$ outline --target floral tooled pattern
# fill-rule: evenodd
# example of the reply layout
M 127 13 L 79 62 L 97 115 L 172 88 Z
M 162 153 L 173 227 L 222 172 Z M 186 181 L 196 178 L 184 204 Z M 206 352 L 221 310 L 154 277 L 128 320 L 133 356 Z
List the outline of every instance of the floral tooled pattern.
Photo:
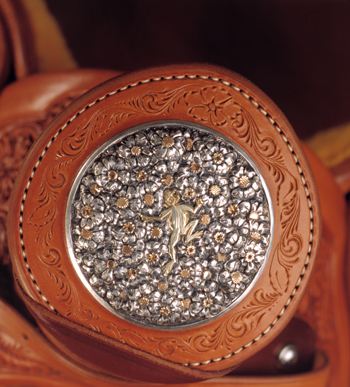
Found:
M 222 126 L 231 121 L 235 120 L 240 115 L 241 111 L 239 105 L 235 104 L 231 95 L 226 90 L 219 87 L 207 87 L 201 89 L 199 92 L 195 91 L 187 94 L 185 98 L 186 103 L 190 108 L 188 112 L 194 118 L 204 122 L 209 122 L 216 126 Z
M 10 196 L 14 183 L 25 156 L 32 144 L 38 136 L 42 129 L 40 125 L 36 123 L 28 123 L 30 124 L 14 126 L 13 125 L 0 128 L 0 263 L 6 265 L 10 263 L 10 256 L 7 243 L 6 223 Z
M 19 123 L 0 127 L 0 263 L 7 265 L 10 261 L 10 256 L 8 251 L 6 231 L 6 221 L 10 197 L 16 177 L 29 150 L 32 145 L 39 136 L 43 130 L 67 105 L 77 97 L 71 96 L 51 107 L 44 118 L 41 118 L 36 121 Z

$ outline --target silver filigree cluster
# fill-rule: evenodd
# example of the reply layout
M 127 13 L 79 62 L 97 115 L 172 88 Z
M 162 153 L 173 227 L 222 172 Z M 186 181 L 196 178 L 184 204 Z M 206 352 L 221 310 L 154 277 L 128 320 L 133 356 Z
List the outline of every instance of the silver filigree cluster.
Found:
M 195 126 L 172 123 L 151 126 L 134 131 L 115 140 L 92 161 L 77 184 L 71 212 L 71 242 L 75 263 L 88 286 L 108 308 L 127 320 L 146 325 L 171 328 L 183 327 L 189 324 L 199 324 L 216 317 L 237 303 L 259 275 L 267 257 L 271 240 L 271 210 L 260 174 L 237 147 L 220 135 Z

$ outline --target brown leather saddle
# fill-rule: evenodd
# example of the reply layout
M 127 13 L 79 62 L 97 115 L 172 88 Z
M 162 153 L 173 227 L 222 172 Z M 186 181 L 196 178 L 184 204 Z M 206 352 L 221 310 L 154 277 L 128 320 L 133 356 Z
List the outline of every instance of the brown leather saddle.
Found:
M 0 382 L 6 385 L 32 385 L 111 386 L 197 383 L 207 380 L 204 385 L 346 386 L 349 381 L 349 323 L 346 281 L 347 204 L 343 192 L 331 173 L 298 138 L 282 112 L 261 90 L 240 75 L 220 67 L 208 65 L 187 65 L 167 66 L 123 74 L 104 70 L 83 70 L 43 73 L 32 70 L 33 62 L 27 59 L 33 54 L 18 23 L 23 11 L 21 3 L 2 1 L 0 9 L 4 16 L 4 29 L 11 30 L 12 43 L 3 42 L 4 60 L 0 63 L 5 85 L 0 96 L 0 135 L 2 158 L 1 208 L 3 277 L 0 322 Z M 12 57 L 17 79 L 10 83 L 7 74 Z

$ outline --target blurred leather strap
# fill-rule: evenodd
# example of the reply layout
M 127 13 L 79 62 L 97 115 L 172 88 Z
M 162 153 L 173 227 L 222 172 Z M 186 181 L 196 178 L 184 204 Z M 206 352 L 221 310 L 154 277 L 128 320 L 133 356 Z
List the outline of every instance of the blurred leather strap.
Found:
M 28 13 L 21 0 L 0 0 L 0 15 L 6 29 L 6 33 L 10 43 L 11 54 L 13 62 L 16 78 L 19 79 L 23 78 L 37 71 L 38 65 L 34 44 L 34 36 Z
M 344 195 L 350 192 L 350 123 L 347 122 L 339 126 L 330 128 L 327 130 L 317 133 L 307 140 L 307 144 L 312 150 L 322 161 L 325 166 L 329 168 L 334 176 L 338 186 L 340 187 Z
M 4 22 L 0 12 L 0 89 L 6 81 L 9 75 L 11 62 L 10 47 L 8 36 L 6 32 Z
M 14 68 L 14 78 L 21 79 L 38 72 L 53 71 L 62 71 L 76 69 L 77 65 L 70 52 L 66 44 L 65 40 L 55 19 L 51 14 L 43 0 L 0 0 L 0 85 L 5 82 L 9 74 L 10 66 Z

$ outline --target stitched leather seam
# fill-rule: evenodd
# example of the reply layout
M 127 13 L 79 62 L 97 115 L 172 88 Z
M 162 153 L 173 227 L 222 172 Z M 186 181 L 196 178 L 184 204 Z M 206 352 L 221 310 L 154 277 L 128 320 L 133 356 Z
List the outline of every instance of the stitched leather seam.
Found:
M 281 129 L 273 118 L 251 97 L 238 87 L 230 83 L 219 78 L 209 76 L 189 75 L 184 75 L 180 76 L 172 76 L 147 79 L 124 87 L 104 95 L 93 102 L 80 111 L 69 120 L 59 130 L 51 139 L 46 146 L 39 158 L 32 171 L 23 195 L 20 208 L 20 221 L 19 225 L 20 233 L 20 240 L 24 262 L 33 283 L 40 296 L 52 311 L 56 311 L 42 292 L 37 283 L 28 263 L 23 238 L 23 229 L 22 229 L 24 205 L 29 187 L 37 169 L 49 148 L 63 130 L 81 114 L 91 107 L 104 99 L 123 91 L 146 83 L 157 81 L 179 79 L 203 79 L 221 83 L 232 88 L 243 96 L 252 103 L 254 107 L 260 111 L 270 122 L 281 136 L 292 155 L 299 172 L 303 185 L 307 199 L 310 213 L 310 225 L 309 246 L 308 251 L 303 268 L 291 295 L 274 321 L 269 325 L 267 329 L 250 342 L 237 350 L 223 357 L 202 362 L 194 363 L 187 363 L 181 365 L 192 367 L 197 367 L 225 360 L 249 347 L 266 335 L 275 325 L 282 316 L 292 300 L 298 289 L 308 267 L 313 243 L 313 210 L 309 192 L 303 171 L 293 148 Z

